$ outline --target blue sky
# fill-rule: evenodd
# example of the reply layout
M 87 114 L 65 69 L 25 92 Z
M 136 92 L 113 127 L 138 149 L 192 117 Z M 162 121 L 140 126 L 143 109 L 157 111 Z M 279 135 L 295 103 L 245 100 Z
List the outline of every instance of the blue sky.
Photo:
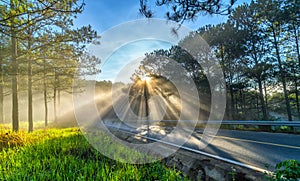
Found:
M 116 75 L 116 80 L 114 81 L 120 81 L 125 82 L 129 81 L 130 77 L 128 77 L 134 73 L 134 70 L 138 68 L 138 62 L 142 59 L 142 55 L 146 52 L 150 52 L 157 49 L 159 47 L 163 49 L 168 49 L 172 45 L 168 42 L 152 39 L 154 40 L 143 40 L 131 42 L 119 48 L 118 51 L 114 51 L 103 64 L 102 73 L 98 75 L 98 79 L 111 80 L 112 76 L 110 75 Z M 130 62 L 135 62 L 131 64 L 127 63 Z M 116 67 L 118 67 L 121 69 L 116 69 Z M 126 60 L 131 60 L 129 61 Z
M 85 0 L 86 5 L 83 13 L 79 15 L 75 22 L 75 26 L 79 26 L 91 24 L 95 30 L 96 29 L 100 33 L 121 23 L 132 20 L 144 18 L 143 16 L 139 14 L 139 0 Z M 209 24 L 215 24 L 226 21 L 226 16 L 212 16 L 206 15 L 208 16 L 202 16 L 198 18 L 195 22 L 186 22 L 185 25 L 192 29 L 196 29 L 202 26 Z M 152 9 L 154 13 L 154 18 L 165 18 L 165 12 L 166 12 L 165 8 L 160 7 L 156 7 L 153 5 Z M 250 0 L 238 0 L 236 3 L 237 5 Z M 155 2 L 155 0 L 149 0 L 149 2 Z
M 106 39 L 106 43 L 110 41 L 108 37 L 103 37 L 104 34 L 113 37 L 114 41 L 117 41 L 113 34 L 108 32 L 124 23 L 145 18 L 139 14 L 139 0 L 85 0 L 86 5 L 82 14 L 78 15 L 77 19 L 74 21 L 74 25 L 78 27 L 90 24 L 98 33 L 101 36 L 100 43 L 102 39 Z M 172 43 L 160 40 L 155 41 L 154 39 L 150 41 L 143 41 L 140 37 L 139 41 L 135 41 L 121 44 L 118 47 L 114 46 L 114 49 L 109 49 L 109 56 L 100 56 L 102 63 L 100 66 L 102 70 L 101 74 L 97 75 L 97 79 L 104 80 L 102 79 L 114 81 L 120 71 L 125 66 L 143 55 L 147 52 L 150 52 L 156 49 L 165 49 L 174 44 L 174 40 Z M 183 24 L 191 30 L 195 30 L 202 26 L 209 24 L 218 24 L 227 20 L 227 16 L 201 16 L 194 22 L 187 22 Z M 162 8 L 158 8 L 153 5 L 152 9 L 154 13 L 154 17 L 165 19 L 165 15 L 166 9 Z M 235 4 L 240 4 L 244 2 L 244 0 L 238 2 Z M 156 2 L 153 0 L 149 0 L 149 3 Z M 93 47 L 93 52 L 98 50 L 94 47 Z M 131 31 L 131 35 L 137 32 Z M 123 35 L 127 34 L 129 33 L 125 31 Z M 157 38 L 159 35 L 155 35 Z M 100 46 L 99 48 L 104 48 Z

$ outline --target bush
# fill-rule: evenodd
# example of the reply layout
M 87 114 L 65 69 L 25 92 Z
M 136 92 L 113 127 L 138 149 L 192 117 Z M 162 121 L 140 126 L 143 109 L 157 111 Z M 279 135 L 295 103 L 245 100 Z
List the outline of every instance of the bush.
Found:
M 269 180 L 272 181 L 299 181 L 300 179 L 300 162 L 296 160 L 287 160 L 282 162 L 281 162 L 277 164 L 275 168 L 276 168 L 275 172 L 271 175 Z

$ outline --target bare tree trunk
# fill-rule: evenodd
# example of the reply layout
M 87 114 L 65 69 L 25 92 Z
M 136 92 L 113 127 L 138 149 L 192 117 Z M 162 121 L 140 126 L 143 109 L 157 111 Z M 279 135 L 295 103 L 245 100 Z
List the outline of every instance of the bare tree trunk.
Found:
M 264 97 L 263 92 L 262 82 L 260 78 L 258 78 L 259 94 L 261 104 L 261 108 L 263 115 L 263 120 L 267 120 L 268 118 L 267 112 L 266 109 L 265 101 Z
M 256 93 L 255 91 L 256 104 L 257 118 L 260 118 L 260 114 L 259 114 L 261 110 L 260 109 L 259 103 L 260 99 L 258 92 L 257 94 L 257 90 L 255 87 Z
M 28 59 L 28 71 L 27 69 L 28 73 L 28 132 L 32 132 L 33 130 L 33 112 L 32 95 L 32 63 L 31 56 L 29 56 Z M 28 48 L 30 51 L 31 47 L 31 40 L 29 37 L 28 44 Z
M 3 61 L 2 63 L 3 59 L 2 55 L 0 55 L 0 124 L 3 123 L 4 123 L 4 105 L 3 107 L 4 99 L 4 78 L 3 74 L 4 76 Z M 1 50 L 2 52 L 2 47 Z
M 299 45 L 298 34 L 297 29 L 294 23 L 293 24 L 294 34 L 295 37 L 296 51 L 299 65 L 300 68 L 300 52 Z M 295 76 L 295 86 L 296 98 L 297 112 L 300 113 L 299 96 L 298 98 L 299 94 L 297 87 L 298 87 L 298 83 L 297 80 L 298 82 L 296 75 Z M 295 71 L 294 74 L 296 74 Z
M 57 115 L 58 119 L 61 115 L 61 91 L 59 86 L 58 86 L 57 93 L 57 97 L 58 101 L 57 99 L 58 107 L 57 105 L 58 110 Z M 61 85 L 60 84 L 60 80 L 58 75 L 57 77 L 57 85 Z
M 239 112 L 238 99 L 238 94 L 236 92 L 235 97 L 235 108 L 237 114 Z
M 259 96 L 261 104 L 261 108 L 263 115 L 263 120 L 267 120 L 268 118 L 268 117 L 267 113 L 264 99 L 263 90 L 262 84 L 261 75 L 255 75 L 257 76 L 257 80 L 259 88 Z M 254 60 L 256 65 L 258 66 L 259 64 L 257 54 L 256 47 L 253 41 L 252 40 L 252 45 L 254 56 Z
M 245 112 L 245 109 L 244 104 L 245 106 L 244 101 L 243 96 L 244 98 L 243 93 L 243 89 L 240 89 L 239 93 L 240 107 L 243 114 L 244 116 Z
M 31 60 L 27 60 L 29 61 L 28 64 L 28 127 L 29 125 L 28 130 L 28 132 L 32 132 L 33 130 L 33 111 L 32 94 L 32 75 Z
M 148 96 L 148 89 L 146 80 L 144 80 L 144 90 L 143 90 L 145 102 L 145 114 L 147 125 L 147 136 L 149 133 L 149 129 L 150 125 L 149 118 L 149 111 Z
M 48 103 L 47 96 L 47 92 L 46 77 L 46 60 L 44 59 L 43 76 L 43 87 L 44 91 L 43 89 L 44 95 L 44 100 L 45 116 L 45 127 L 49 126 L 48 125 L 48 108 L 47 101 Z
M 12 119 L 13 131 L 18 131 L 19 129 L 19 118 L 18 101 L 18 62 L 16 57 L 17 53 L 17 47 L 16 38 L 12 37 L 12 75 Z
M 286 77 L 283 69 L 280 55 L 279 50 L 276 34 L 274 28 L 272 28 L 273 34 L 274 44 L 276 52 L 277 59 L 280 73 L 282 81 L 283 88 L 284 94 L 285 99 L 286 107 L 288 118 L 289 121 L 292 121 L 292 117 L 290 103 L 288 96 L 288 94 L 286 86 Z
M 299 92 L 297 86 L 298 88 L 298 84 L 297 81 L 298 81 L 296 77 L 295 80 L 295 88 L 296 100 L 297 112 L 300 113 L 299 97 Z
M 264 82 L 264 86 L 265 100 L 265 104 L 266 108 L 265 106 L 266 110 L 268 116 L 269 115 L 268 108 L 268 101 L 267 88 L 265 83 Z
M 246 114 L 246 109 L 247 111 L 246 104 L 246 95 L 244 91 L 243 91 L 242 95 L 243 107 L 243 113 Z
M 54 87 L 53 97 L 54 103 L 53 101 L 54 111 L 54 122 L 57 122 L 57 95 L 56 97 L 57 89 L 57 76 L 58 76 L 55 68 L 55 73 L 54 78 L 55 76 Z
M 17 44 L 16 33 L 14 29 L 15 24 L 14 23 L 14 17 L 12 17 L 11 20 L 11 39 L 12 47 L 11 51 L 12 57 L 12 86 L 12 125 L 13 131 L 18 131 L 19 129 L 19 116 L 18 97 L 18 69 L 17 50 Z M 11 9 L 14 9 L 14 2 L 11 0 L 10 3 Z
M 298 59 L 299 66 L 300 68 L 300 54 L 299 43 L 297 29 L 294 23 L 293 22 L 294 35 L 295 37 L 296 51 Z
M 235 115 L 234 117 L 235 112 L 234 99 L 234 93 L 232 83 L 230 86 L 230 90 L 231 104 L 231 119 L 234 119 Z
M 54 122 L 58 121 L 57 120 L 57 105 L 56 100 L 57 98 L 56 93 L 57 91 L 55 87 L 54 88 L 53 97 L 53 101 L 54 115 Z
M 228 91 L 226 91 L 226 113 L 228 121 L 230 119 L 232 119 L 232 114 L 230 106 L 230 104 L 229 100 L 230 96 Z
M 295 90 L 296 102 L 297 112 L 300 113 L 299 99 L 298 84 L 298 80 L 296 72 L 295 67 L 291 68 L 293 69 L 294 78 L 293 81 L 294 79 Z

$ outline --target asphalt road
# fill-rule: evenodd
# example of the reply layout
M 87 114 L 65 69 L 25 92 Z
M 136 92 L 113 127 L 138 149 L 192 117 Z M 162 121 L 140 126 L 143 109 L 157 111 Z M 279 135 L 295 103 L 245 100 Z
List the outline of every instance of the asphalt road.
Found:
M 217 134 L 212 141 L 203 151 L 229 159 L 250 165 L 255 166 L 262 169 L 272 170 L 276 164 L 280 162 L 285 160 L 292 159 L 300 160 L 300 135 L 277 133 L 257 132 L 247 131 L 225 130 L 219 130 Z M 203 130 L 197 130 L 194 136 L 200 136 Z M 268 164 L 269 168 L 266 167 Z
M 200 149 L 200 151 L 234 161 L 259 168 L 265 170 L 273 171 L 276 164 L 284 160 L 293 159 L 300 160 L 300 135 L 277 133 L 258 132 L 229 130 L 219 130 L 217 134 L 213 139 L 204 149 Z M 158 139 L 162 138 L 172 130 L 172 128 L 168 128 L 155 126 L 150 127 L 150 137 Z M 201 141 L 201 137 L 204 131 L 199 129 L 194 131 L 189 142 L 184 145 L 183 146 L 199 150 L 197 145 L 192 140 L 196 139 Z M 123 124 L 117 124 L 116 128 L 128 131 L 133 131 L 138 134 L 146 135 L 146 125 L 143 129 L 130 127 Z M 114 124 L 107 123 L 107 125 L 114 127 L 116 125 Z

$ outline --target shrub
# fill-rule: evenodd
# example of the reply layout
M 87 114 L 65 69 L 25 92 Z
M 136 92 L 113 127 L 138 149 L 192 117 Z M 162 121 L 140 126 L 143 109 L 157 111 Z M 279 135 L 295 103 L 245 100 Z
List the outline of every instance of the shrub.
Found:
M 276 169 L 274 173 L 271 175 L 269 180 L 272 181 L 299 181 L 300 179 L 300 162 L 296 160 L 287 160 L 277 164 L 275 168 Z

